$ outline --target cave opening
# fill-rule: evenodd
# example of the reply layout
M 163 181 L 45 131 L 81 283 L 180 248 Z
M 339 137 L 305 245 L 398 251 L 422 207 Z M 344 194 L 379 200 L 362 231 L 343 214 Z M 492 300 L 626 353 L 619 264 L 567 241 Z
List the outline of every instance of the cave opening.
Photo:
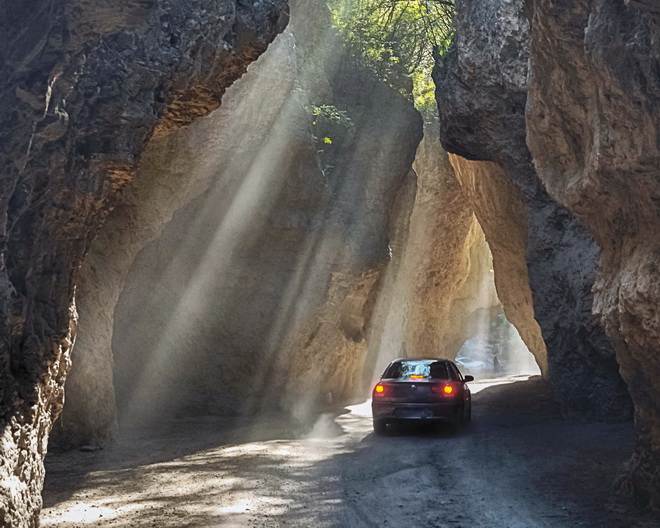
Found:
M 461 177 L 439 144 L 437 116 L 425 116 L 423 142 L 419 114 L 373 71 L 356 63 L 353 52 L 339 53 L 335 33 L 317 34 L 309 21 L 330 15 L 319 2 L 293 6 L 291 26 L 225 95 L 221 109 L 183 130 L 153 138 L 143 156 L 138 176 L 127 188 L 89 252 L 78 285 L 80 321 L 65 410 L 53 433 L 53 446 L 98 445 L 113 437 L 119 425 L 156 423 L 165 416 L 199 412 L 240 415 L 284 408 L 301 420 L 309 419 L 321 405 L 346 400 L 367 389 L 386 358 L 425 354 L 482 362 L 487 373 L 500 361 L 502 372 L 515 373 L 512 350 L 524 352 L 524 345 L 504 343 L 517 334 L 508 323 L 495 289 L 493 260 L 470 198 L 470 180 Z M 501 359 L 493 360 L 496 346 L 503 348 Z
M 539 376 L 541 372 L 536 360 L 520 337 L 519 333 L 503 314 L 499 314 L 492 320 L 483 321 L 478 333 L 467 340 L 458 351 L 456 358 L 457 363 L 464 373 L 484 373 L 495 376 Z
M 431 354 L 458 360 L 466 372 L 488 375 L 547 374 L 546 346 L 535 315 L 526 260 L 528 236 L 522 195 L 497 164 L 470 161 L 445 153 L 440 144 L 438 115 L 420 115 L 407 98 L 340 47 L 332 30 L 319 34 L 311 22 L 332 16 L 320 3 L 294 4 L 291 25 L 225 94 L 222 108 L 184 129 L 151 139 L 138 172 L 92 246 L 83 269 L 78 294 L 81 317 L 65 409 L 53 437 L 65 445 L 100 445 L 115 434 L 118 425 L 154 424 L 166 417 L 205 413 L 242 416 L 282 410 L 300 422 L 313 421 L 322 407 L 368 393 L 375 378 L 390 359 Z

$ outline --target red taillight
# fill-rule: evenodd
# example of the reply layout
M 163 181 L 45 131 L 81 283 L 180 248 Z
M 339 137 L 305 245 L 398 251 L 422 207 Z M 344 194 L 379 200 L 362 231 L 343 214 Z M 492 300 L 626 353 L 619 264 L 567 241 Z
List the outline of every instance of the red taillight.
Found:
M 439 385 L 435 385 L 431 387 L 432 392 L 436 394 L 444 396 L 448 396 L 448 397 L 457 395 L 457 389 L 454 385 L 450 384 L 443 384 Z
M 392 391 L 392 387 L 385 385 L 381 383 L 378 383 L 374 388 L 373 392 L 373 396 L 376 397 L 382 397 L 387 395 L 391 393 Z

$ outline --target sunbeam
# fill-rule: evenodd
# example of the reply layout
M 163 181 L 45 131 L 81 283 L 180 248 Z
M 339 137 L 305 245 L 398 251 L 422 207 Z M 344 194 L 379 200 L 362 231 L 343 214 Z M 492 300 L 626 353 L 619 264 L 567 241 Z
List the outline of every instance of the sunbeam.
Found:
M 233 112 L 221 110 L 169 143 L 187 159 L 205 155 L 205 148 L 212 147 L 211 158 L 200 163 L 214 178 L 208 189 L 188 206 L 176 213 L 160 238 L 146 248 L 136 261 L 117 309 L 114 340 L 117 391 L 122 423 L 145 424 L 168 414 L 192 410 L 238 414 L 284 409 L 303 425 L 318 408 L 355 395 L 365 357 L 370 305 L 376 297 L 380 273 L 388 263 L 388 229 L 391 205 L 412 160 L 422 121 L 407 100 L 342 53 L 330 25 L 325 36 L 314 35 L 314 44 L 300 45 L 294 8 L 291 31 L 282 35 L 229 94 L 240 93 Z M 276 108 L 264 103 L 273 89 L 279 90 Z M 359 91 L 346 91 L 348 82 L 362 86 Z M 319 84 L 319 68 L 328 81 Z M 252 130 L 245 130 L 245 121 L 252 121 Z M 289 77 L 283 76 L 282 65 L 287 65 Z M 137 362 L 130 350 L 140 350 Z M 301 4 L 300 12 L 312 8 Z

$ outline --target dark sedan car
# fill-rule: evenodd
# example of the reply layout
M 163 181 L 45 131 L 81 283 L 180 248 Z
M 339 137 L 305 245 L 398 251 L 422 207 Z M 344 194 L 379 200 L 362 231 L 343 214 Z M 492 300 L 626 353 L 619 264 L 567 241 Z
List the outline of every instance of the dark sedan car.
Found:
M 376 434 L 384 434 L 387 423 L 412 420 L 441 421 L 456 423 L 471 421 L 471 394 L 466 382 L 473 381 L 473 376 L 463 376 L 452 361 L 443 359 L 399 359 L 390 363 L 380 380 L 374 387 L 372 401 L 373 423 Z

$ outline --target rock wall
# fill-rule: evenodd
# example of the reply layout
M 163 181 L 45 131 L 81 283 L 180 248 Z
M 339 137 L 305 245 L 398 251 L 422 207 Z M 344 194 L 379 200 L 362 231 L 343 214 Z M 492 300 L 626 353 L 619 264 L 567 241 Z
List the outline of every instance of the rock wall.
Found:
M 296 398 L 300 390 L 325 394 L 333 400 L 344 401 L 355 396 L 360 384 L 360 373 L 367 358 L 368 335 L 376 299 L 381 292 L 379 288 L 381 276 L 391 261 L 390 241 L 396 228 L 395 222 L 397 199 L 410 188 L 409 174 L 417 148 L 423 136 L 421 117 L 409 101 L 400 96 L 397 91 L 373 78 L 371 74 L 356 69 L 350 62 L 341 65 L 330 78 L 332 101 L 338 108 L 346 109 L 355 126 L 334 149 L 321 156 L 320 161 L 332 193 L 333 207 L 324 220 L 324 232 L 315 251 L 318 262 L 329 262 L 331 267 L 329 292 L 322 307 L 310 325 L 284 348 L 294 358 L 289 361 L 284 353 L 279 356 L 289 362 L 286 393 Z
M 369 358 L 365 365 L 364 382 L 367 387 L 379 376 L 388 362 L 398 357 L 445 357 L 453 359 L 465 340 L 473 335 L 501 309 L 494 286 L 489 251 L 482 232 L 438 138 L 437 126 L 426 124 L 424 138 L 417 151 L 414 166 L 414 183 L 400 199 L 402 203 L 395 221 L 390 242 L 392 259 L 383 277 L 372 326 L 369 332 Z
M 528 349 L 534 356 L 542 374 L 547 377 L 548 365 L 546 346 L 538 323 L 535 317 L 526 258 L 528 231 L 524 205 L 519 191 L 499 165 L 493 162 L 471 161 L 453 154 L 449 158 L 467 201 L 471 206 L 485 232 L 486 239 L 492 252 L 495 285 L 507 319 L 515 326 Z
M 527 110 L 528 143 L 537 171 L 552 196 L 581 218 L 602 249 L 594 293 L 594 306 L 616 351 L 622 375 L 627 383 L 635 405 L 636 441 L 634 452 L 620 486 L 660 508 L 660 330 L 660 274 L 658 268 L 660 253 L 660 181 L 657 176 L 660 156 L 657 140 L 660 120 L 660 29 L 658 22 L 660 3 L 652 0 L 623 2 L 553 2 L 538 0 L 531 5 L 531 77 Z
M 66 388 L 66 402 L 61 417 L 55 424 L 51 446 L 64 447 L 102 443 L 111 439 L 117 427 L 117 417 L 113 376 L 114 364 L 112 345 L 115 306 L 125 285 L 126 276 L 139 252 L 151 241 L 157 238 L 177 210 L 189 204 L 207 190 L 219 172 L 233 174 L 250 165 L 250 151 L 260 151 L 265 141 L 264 133 L 277 123 L 281 129 L 291 124 L 279 115 L 284 112 L 292 94 L 295 64 L 292 35 L 285 31 L 224 95 L 222 107 L 187 129 L 152 139 L 145 149 L 137 176 L 124 189 L 102 230 L 92 243 L 81 269 L 76 296 L 79 310 L 78 337 L 72 356 L 72 365 Z M 137 325 L 137 317 L 126 327 L 140 330 L 146 339 L 160 334 Z M 221 192 L 236 193 L 236 183 L 226 183 Z M 123 367 L 132 372 L 130 356 L 120 353 L 128 361 Z
M 619 375 L 614 353 L 601 325 L 592 313 L 593 296 L 591 291 L 594 283 L 599 249 L 582 224 L 565 208 L 550 197 L 536 174 L 526 143 L 525 126 L 529 39 L 529 27 L 522 11 L 522 1 L 499 0 L 495 2 L 457 2 L 456 36 L 453 50 L 440 59 L 434 74 L 441 117 L 441 138 L 448 151 L 474 161 L 489 161 L 497 164 L 521 195 L 527 227 L 526 258 L 535 316 L 540 326 L 547 349 L 549 379 L 554 383 L 556 396 L 566 414 L 619 420 L 631 414 L 626 388 Z
M 165 181 L 176 181 L 181 167 L 196 173 L 200 159 L 209 179 L 203 193 L 178 210 L 161 234 L 138 254 L 127 276 L 114 315 L 115 387 L 121 420 L 147 422 L 176 412 L 246 413 L 275 408 L 286 408 L 295 418 L 305 419 L 320 400 L 346 398 L 354 393 L 365 354 L 365 336 L 378 277 L 388 261 L 389 228 L 392 204 L 410 167 L 421 135 L 421 119 L 409 101 L 343 56 L 332 34 L 308 33 L 314 3 L 293 4 L 291 33 L 283 35 L 236 86 L 237 98 L 226 100 L 221 111 L 163 141 L 152 141 L 152 152 L 141 166 L 141 174 L 159 173 Z M 345 113 L 348 119 L 338 123 L 313 113 L 324 105 Z
M 164 131 L 186 123 L 218 106 L 221 94 L 265 48 L 286 21 L 285 2 L 258 3 L 222 0 L 170 1 L 121 1 L 108 7 L 94 1 L 55 2 L 38 0 L 27 2 L 6 2 L 1 5 L 0 28 L 6 41 L 0 52 L 0 165 L 5 182 L 0 197 L 2 211 L 0 287 L 2 330 L 0 340 L 2 412 L 0 483 L 0 524 L 4 526 L 36 526 L 43 480 L 43 462 L 52 421 L 60 411 L 76 317 L 74 299 L 77 272 L 89 244 L 123 185 L 132 177 L 147 140 L 156 129 Z
M 477 332 L 478 326 L 487 312 L 497 313 L 501 308 L 494 286 L 490 255 L 483 233 L 445 152 L 440 143 L 436 126 L 428 125 L 425 131 L 425 139 L 418 150 L 414 166 L 418 176 L 418 191 L 410 222 L 410 236 L 402 275 L 412 283 L 408 293 L 407 335 L 405 341 L 409 353 L 419 355 L 434 355 L 440 352 L 445 357 L 453 359 L 465 340 Z

